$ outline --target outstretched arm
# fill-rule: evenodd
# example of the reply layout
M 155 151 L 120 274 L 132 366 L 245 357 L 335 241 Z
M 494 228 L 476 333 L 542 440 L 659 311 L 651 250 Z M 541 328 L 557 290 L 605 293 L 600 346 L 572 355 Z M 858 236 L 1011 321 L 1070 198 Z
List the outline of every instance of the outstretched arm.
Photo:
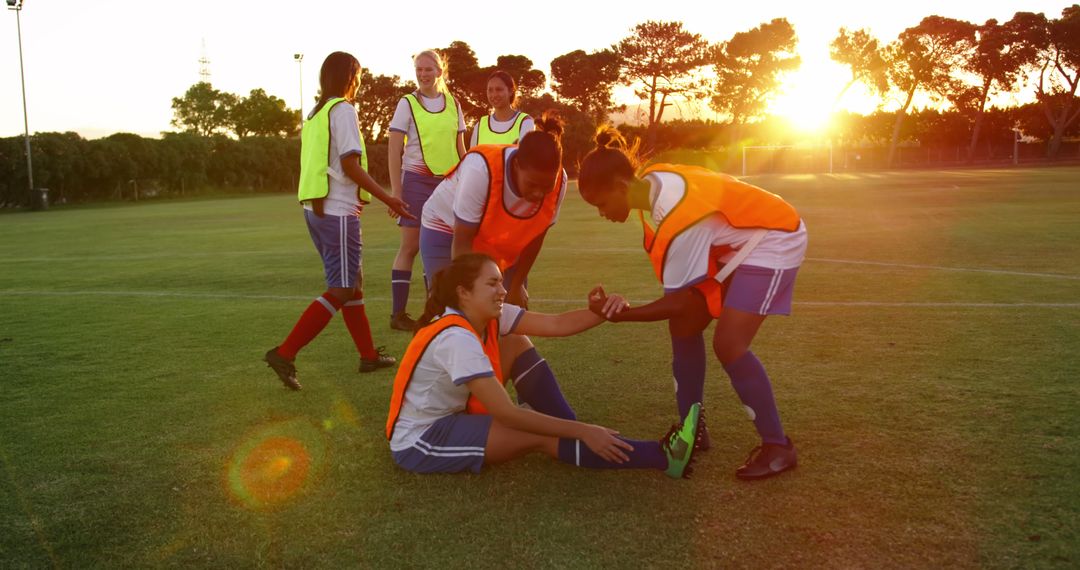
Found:
M 609 312 L 613 313 L 623 309 L 628 305 L 623 297 L 619 295 L 608 296 L 600 285 L 589 292 L 589 308 L 576 310 L 558 314 L 548 314 L 526 311 L 522 316 L 513 332 L 519 334 L 546 337 L 560 337 L 571 336 L 589 329 L 605 321 L 605 314 Z
M 668 320 L 683 315 L 701 301 L 693 296 L 700 295 L 693 288 L 688 288 L 664 296 L 650 303 L 637 307 L 631 307 L 619 312 L 611 314 L 607 319 L 613 322 L 651 322 Z
M 484 406 L 495 421 L 516 430 L 547 436 L 581 440 L 592 450 L 606 460 L 615 463 L 623 463 L 629 459 L 624 451 L 632 451 L 633 447 L 628 443 L 615 437 L 619 432 L 601 426 L 557 418 L 516 406 L 510 399 L 504 387 L 492 376 L 470 380 L 466 385 L 470 391 Z

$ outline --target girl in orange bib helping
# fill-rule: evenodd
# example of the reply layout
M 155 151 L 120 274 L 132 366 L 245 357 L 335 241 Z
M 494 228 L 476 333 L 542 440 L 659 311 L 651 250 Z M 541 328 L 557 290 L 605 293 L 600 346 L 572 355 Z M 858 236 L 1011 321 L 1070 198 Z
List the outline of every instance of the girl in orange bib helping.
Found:
M 728 176 L 697 167 L 655 163 L 637 174 L 636 147 L 627 148 L 626 142 L 616 129 L 608 127 L 598 131 L 595 148 L 582 161 L 578 187 L 584 200 L 597 208 L 601 216 L 615 222 L 626 222 L 632 209 L 638 210 L 644 229 L 644 247 L 664 288 L 665 296 L 651 303 L 608 315 L 611 321 L 669 321 L 677 402 L 681 415 L 702 398 L 706 359 L 703 331 L 711 321 L 716 320 L 713 349 L 763 441 L 735 473 L 741 480 L 766 478 L 797 466 L 796 448 L 782 428 L 769 377 L 749 346 L 767 315 L 790 315 L 794 281 L 807 247 L 806 227 L 796 210 L 778 196 Z M 709 447 L 705 436 L 702 448 Z
M 526 134 L 519 145 L 501 144 L 475 146 L 438 187 L 424 206 L 420 238 L 420 250 L 426 274 L 433 275 L 461 255 L 475 251 L 491 256 L 508 282 L 508 302 L 527 308 L 526 278 L 540 250 L 547 231 L 556 221 L 566 188 L 566 175 L 563 169 L 560 141 L 562 123 L 554 114 L 544 113 L 537 123 L 538 129 Z M 499 342 L 504 362 L 510 364 L 509 373 L 520 398 L 528 400 L 536 411 L 564 419 L 575 419 L 573 408 L 563 399 L 553 371 L 528 338 L 520 333 L 502 336 Z
M 568 337 L 604 322 L 601 314 L 622 309 L 626 302 L 619 296 L 607 297 L 599 287 L 589 294 L 589 308 L 556 315 L 537 314 L 504 302 L 506 295 L 498 265 L 487 255 L 473 253 L 460 256 L 434 276 L 427 307 L 395 378 L 385 433 L 395 462 L 404 469 L 420 473 L 479 471 L 484 465 L 500 463 L 533 452 L 541 452 L 570 465 L 597 468 L 649 468 L 662 470 L 674 478 L 687 476 L 697 441 L 701 419 L 700 403 L 691 406 L 684 421 L 659 441 L 628 440 L 608 428 L 550 416 L 513 404 L 503 386 L 506 370 L 501 366 L 498 337 L 512 333 Z

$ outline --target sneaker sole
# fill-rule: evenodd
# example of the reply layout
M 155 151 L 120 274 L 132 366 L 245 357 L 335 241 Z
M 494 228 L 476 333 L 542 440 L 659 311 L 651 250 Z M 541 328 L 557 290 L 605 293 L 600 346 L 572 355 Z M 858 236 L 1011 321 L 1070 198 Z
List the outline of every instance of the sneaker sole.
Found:
M 753 481 L 767 479 L 794 469 L 797 467 L 797 461 L 786 466 L 779 470 L 773 471 L 760 475 L 742 475 L 736 472 L 736 477 L 741 480 L 748 481 Z

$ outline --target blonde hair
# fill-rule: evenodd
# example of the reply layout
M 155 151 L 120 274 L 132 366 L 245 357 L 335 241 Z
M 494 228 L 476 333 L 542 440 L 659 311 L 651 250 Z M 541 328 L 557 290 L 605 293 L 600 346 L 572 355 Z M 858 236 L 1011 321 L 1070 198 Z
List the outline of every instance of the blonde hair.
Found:
M 446 57 L 438 50 L 434 49 L 426 49 L 413 56 L 413 62 L 415 66 L 418 59 L 422 57 L 427 57 L 431 59 L 440 70 L 440 74 L 435 81 L 435 86 L 438 91 L 444 93 L 449 93 L 446 80 L 448 76 L 448 69 Z

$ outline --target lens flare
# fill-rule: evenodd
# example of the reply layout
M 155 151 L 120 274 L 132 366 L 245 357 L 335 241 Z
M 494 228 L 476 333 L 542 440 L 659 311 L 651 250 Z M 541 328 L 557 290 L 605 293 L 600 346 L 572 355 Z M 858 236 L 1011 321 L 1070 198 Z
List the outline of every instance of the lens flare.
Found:
M 297 420 L 272 424 L 259 429 L 242 443 L 231 456 L 226 469 L 226 483 L 230 496 L 240 504 L 253 509 L 265 509 L 280 505 L 299 494 L 310 484 L 323 461 L 325 447 L 322 434 L 318 428 L 307 422 Z

